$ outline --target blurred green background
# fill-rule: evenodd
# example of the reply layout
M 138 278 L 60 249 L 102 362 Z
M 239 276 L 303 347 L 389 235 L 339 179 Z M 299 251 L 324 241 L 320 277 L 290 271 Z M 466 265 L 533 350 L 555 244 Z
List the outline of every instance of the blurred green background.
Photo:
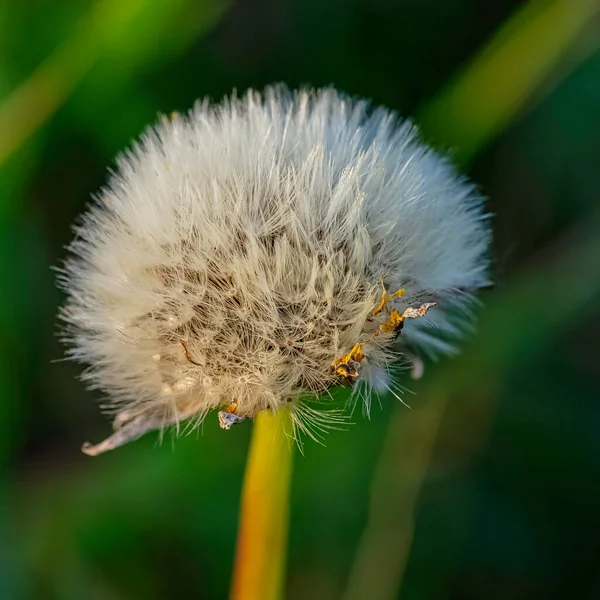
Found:
M 494 214 L 494 289 L 483 294 L 479 329 L 465 342 L 463 355 L 427 365 L 423 381 L 409 381 L 411 412 L 387 397 L 368 421 L 357 415 L 349 432 L 331 432 L 325 448 L 309 441 L 295 462 L 286 598 L 315 600 L 345 598 L 398 599 L 600 598 L 600 309 L 600 215 L 600 25 L 597 0 L 542 1 L 478 0 L 98 0 L 13 2 L 0 3 L 0 460 L 0 598 L 58 600 L 226 598 L 231 574 L 240 490 L 251 425 L 247 422 L 225 433 L 210 416 L 198 434 L 159 446 L 154 435 L 94 460 L 79 453 L 82 441 L 103 439 L 110 427 L 97 410 L 98 398 L 77 380 L 81 367 L 62 361 L 55 314 L 62 299 L 50 267 L 61 262 L 74 220 L 104 180 L 116 154 L 162 113 L 187 110 L 199 96 L 219 99 L 225 94 L 282 80 L 289 85 L 332 85 L 415 117 L 429 141 L 450 152 L 479 186 Z M 503 26 L 518 9 L 524 20 Z

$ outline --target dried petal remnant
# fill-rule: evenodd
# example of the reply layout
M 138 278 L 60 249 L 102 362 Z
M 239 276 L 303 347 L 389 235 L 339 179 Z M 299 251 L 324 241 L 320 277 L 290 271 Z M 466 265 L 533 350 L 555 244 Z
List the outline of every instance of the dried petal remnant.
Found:
M 386 276 L 384 275 L 381 279 L 383 290 L 380 304 L 376 307 L 371 316 L 375 316 L 379 314 L 390 301 L 395 297 L 400 298 L 405 294 L 406 290 L 403 288 L 398 290 L 392 294 L 388 294 L 385 289 L 384 281 Z
M 397 309 L 393 309 L 388 320 L 384 323 L 379 326 L 380 331 L 385 332 L 394 332 L 399 330 L 402 326 L 404 321 L 404 317 L 400 315 Z
M 346 377 L 356 377 L 359 375 L 357 368 L 360 363 L 365 357 L 362 351 L 364 343 L 357 343 L 348 354 L 333 361 L 332 366 L 334 367 L 336 374 Z
M 387 320 L 383 323 L 379 325 L 379 330 L 374 332 L 369 340 L 355 344 L 349 353 L 333 361 L 332 366 L 337 374 L 347 379 L 357 379 L 359 376 L 359 369 L 361 362 L 367 357 L 362 349 L 381 333 L 396 334 L 400 332 L 404 324 L 405 318 L 415 318 L 424 317 L 427 313 L 429 309 L 437 304 L 432 302 L 423 304 L 417 308 L 410 307 L 404 310 L 402 314 L 396 309 L 392 309 Z M 376 308 L 371 315 L 371 317 L 378 316 L 394 297 L 401 298 L 407 290 L 401 289 L 392 294 L 388 294 L 384 288 L 380 304 Z M 384 278 L 382 276 L 382 286 Z

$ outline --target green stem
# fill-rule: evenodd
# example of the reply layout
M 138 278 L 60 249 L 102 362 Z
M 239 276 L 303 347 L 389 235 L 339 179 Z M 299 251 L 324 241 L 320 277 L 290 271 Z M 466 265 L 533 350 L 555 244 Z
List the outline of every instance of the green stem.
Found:
M 289 511 L 289 502 L 293 452 L 288 434 L 291 422 L 289 410 L 280 410 L 276 413 L 262 411 L 255 418 L 242 495 L 241 510 L 231 594 L 231 600 L 277 600 L 282 598 L 285 570 Z

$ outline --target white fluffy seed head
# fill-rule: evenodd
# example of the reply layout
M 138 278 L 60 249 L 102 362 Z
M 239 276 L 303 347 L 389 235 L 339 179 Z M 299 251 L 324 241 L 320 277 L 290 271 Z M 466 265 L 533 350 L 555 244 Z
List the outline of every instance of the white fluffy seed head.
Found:
M 233 97 L 218 105 L 200 101 L 188 115 L 165 118 L 117 161 L 118 168 L 78 227 L 60 280 L 69 297 L 61 315 L 66 322 L 71 357 L 89 365 L 84 378 L 107 394 L 120 422 L 138 422 L 138 429 L 158 428 L 194 415 L 198 421 L 209 409 L 224 409 L 240 417 L 253 417 L 258 411 L 301 402 L 305 396 L 318 396 L 340 383 L 373 385 L 376 391 L 386 384 L 390 364 L 411 340 L 425 351 L 447 351 L 447 337 L 461 328 L 444 317 L 446 311 L 467 308 L 475 290 L 486 284 L 489 231 L 480 196 L 444 159 L 418 141 L 414 128 L 391 112 L 342 95 L 332 90 L 290 92 L 283 87 L 273 87 L 260 94 L 250 91 L 241 99 Z M 394 315 L 427 302 L 438 303 L 425 317 L 407 320 L 401 336 Z M 405 295 L 382 299 L 402 287 Z

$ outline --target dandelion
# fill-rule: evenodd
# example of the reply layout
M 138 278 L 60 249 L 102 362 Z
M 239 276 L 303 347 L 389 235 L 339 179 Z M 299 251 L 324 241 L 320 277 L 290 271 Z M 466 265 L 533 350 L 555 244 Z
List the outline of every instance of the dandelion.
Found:
M 114 415 L 115 434 L 96 446 L 84 445 L 83 451 L 93 455 L 112 449 L 153 429 L 196 427 L 212 409 L 218 411 L 220 425 L 227 429 L 243 419 L 289 407 L 298 432 L 327 425 L 329 389 L 342 384 L 352 388 L 352 401 L 361 401 L 367 413 L 372 395 L 393 388 L 391 372 L 415 353 L 446 353 L 467 322 L 474 292 L 487 283 L 488 224 L 479 194 L 447 161 L 419 142 L 414 127 L 389 111 L 329 90 L 290 92 L 283 87 L 271 87 L 262 94 L 250 91 L 241 99 L 234 96 L 218 105 L 200 101 L 189 114 L 164 118 L 116 161 L 118 168 L 81 221 L 60 278 L 69 298 L 62 310 L 70 357 L 88 365 L 83 378 L 108 397 L 107 410 Z

